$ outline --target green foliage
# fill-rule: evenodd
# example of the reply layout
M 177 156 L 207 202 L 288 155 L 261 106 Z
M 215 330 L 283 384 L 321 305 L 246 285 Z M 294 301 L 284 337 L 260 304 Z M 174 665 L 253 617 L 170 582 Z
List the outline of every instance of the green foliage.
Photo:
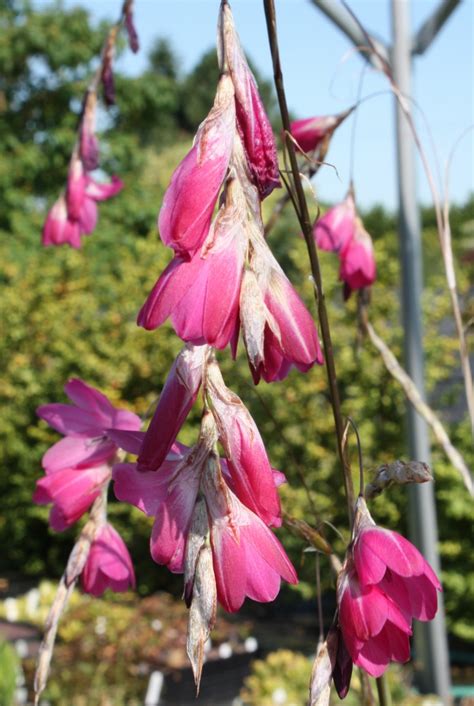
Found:
M 13 706 L 13 702 L 16 686 L 16 681 L 19 670 L 19 662 L 15 650 L 6 642 L 0 640 L 0 706 Z

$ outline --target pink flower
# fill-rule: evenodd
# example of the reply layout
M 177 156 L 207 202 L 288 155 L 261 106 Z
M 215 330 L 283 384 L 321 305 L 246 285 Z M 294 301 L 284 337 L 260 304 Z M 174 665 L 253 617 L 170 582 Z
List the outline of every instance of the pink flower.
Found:
M 237 611 L 246 597 L 263 602 L 274 600 L 279 590 L 281 577 L 293 584 L 297 581 L 295 572 L 279 542 L 261 519 L 242 504 L 228 487 L 221 472 L 219 460 L 214 451 L 216 439 L 212 418 L 209 412 L 203 420 L 200 443 L 190 449 L 177 444 L 157 472 L 138 472 L 134 464 L 118 464 L 113 468 L 114 488 L 117 499 L 131 502 L 149 516 L 155 517 L 151 539 L 151 555 L 156 562 L 167 565 L 170 570 L 177 573 L 183 572 L 190 531 L 199 490 L 204 497 L 207 510 L 218 598 L 226 610 Z M 189 598 L 190 589 L 187 585 L 186 590 Z
M 281 526 L 281 509 L 274 476 L 262 438 L 252 417 L 238 396 L 225 386 L 220 370 L 215 361 L 210 361 L 207 366 L 206 389 L 212 404 L 212 412 L 218 428 L 219 438 L 227 457 L 226 469 L 229 473 L 232 490 L 244 504 L 264 521 L 266 525 Z
M 202 381 L 203 363 L 208 353 L 207 345 L 196 347 L 187 345 L 178 355 L 171 369 L 161 393 L 158 404 L 149 427 L 144 437 L 143 442 L 138 451 L 137 467 L 141 471 L 156 470 L 162 465 L 172 446 L 196 399 Z
M 71 158 L 68 175 L 66 195 L 67 211 L 70 219 L 80 222 L 83 212 L 84 202 L 86 198 L 86 194 L 87 176 L 84 170 L 83 164 L 76 150 L 75 150 Z
M 211 545 L 218 600 L 227 611 L 232 612 L 239 610 L 246 596 L 258 602 L 269 602 L 275 599 L 280 589 L 281 578 L 292 584 L 297 584 L 297 577 L 294 569 L 279 541 L 259 517 L 241 503 L 226 485 L 217 464 L 213 468 L 209 465 L 202 479 L 202 489 L 207 507 L 211 536 Z
M 128 37 L 129 46 L 134 53 L 137 53 L 139 50 L 139 41 L 133 18 L 133 0 L 127 0 L 124 6 L 125 20 L 125 25 Z
M 292 135 L 295 139 L 302 151 L 309 153 L 317 149 L 325 140 L 329 141 L 334 131 L 352 111 L 353 107 L 338 115 L 315 117 L 297 120 L 292 122 L 290 127 Z
M 114 408 L 105 395 L 79 379 L 72 379 L 65 386 L 65 392 L 75 405 L 55 403 L 40 406 L 37 410 L 38 415 L 65 437 L 50 448 L 43 457 L 43 466 L 47 474 L 63 469 L 84 468 L 97 465 L 110 460 L 114 457 L 117 447 L 107 436 L 106 430 L 110 428 L 133 430 L 138 430 L 142 424 L 140 418 L 127 410 Z
M 350 189 L 343 202 L 330 209 L 320 218 L 316 222 L 313 229 L 314 236 L 317 247 L 325 251 L 338 252 L 352 239 L 354 233 L 356 216 L 355 203 L 352 190 Z
M 231 193 L 238 185 L 233 179 L 228 186 L 229 197 L 221 208 L 201 248 L 190 260 L 179 256 L 174 258 L 162 274 L 139 313 L 138 324 L 149 330 L 160 326 L 170 315 L 177 334 L 184 340 L 195 345 L 209 344 L 217 348 L 223 348 L 227 346 L 233 334 L 238 317 L 241 278 L 243 273 L 247 239 L 244 229 L 245 209 L 237 207 Z
M 132 562 L 126 546 L 121 537 L 109 523 L 105 523 L 99 530 L 92 543 L 84 569 L 81 576 L 82 584 L 85 591 L 97 597 L 102 595 L 107 588 L 117 592 L 122 592 L 135 587 L 135 576 Z
M 228 67 L 235 91 L 237 126 L 245 151 L 252 176 L 262 199 L 269 195 L 275 188 L 280 186 L 278 159 L 273 131 L 258 91 L 257 85 L 241 47 L 239 38 L 234 25 L 231 9 L 228 4 L 222 2 L 219 23 L 218 39 L 219 45 L 218 51 L 221 68 L 226 63 Z
M 364 500 L 359 498 L 357 508 L 352 547 L 338 580 L 339 623 L 345 643 L 354 663 L 363 668 L 374 677 L 380 676 L 391 661 L 406 662 L 410 657 L 409 637 L 412 633 L 411 622 L 413 618 L 424 621 L 431 620 L 437 611 L 437 591 L 442 588 L 432 569 L 415 547 L 399 534 L 376 526 L 368 511 Z
M 111 479 L 111 470 L 109 465 L 97 465 L 89 468 L 70 468 L 64 467 L 53 470 L 47 470 L 45 476 L 37 481 L 36 489 L 33 495 L 33 502 L 41 505 L 53 503 L 49 518 L 50 526 L 56 531 L 62 531 L 69 527 L 82 517 L 99 495 L 103 486 Z
M 232 150 L 235 126 L 234 90 L 229 76 L 223 75 L 219 81 L 214 105 L 209 114 L 198 130 L 193 147 L 175 171 L 170 184 L 165 194 L 163 203 L 159 216 L 158 225 L 162 241 L 184 259 L 188 259 L 200 248 L 208 233 L 213 211 L 228 168 Z
M 345 298 L 348 298 L 353 290 L 360 289 L 372 285 L 376 278 L 376 265 L 372 241 L 370 236 L 365 229 L 360 219 L 356 216 L 353 236 L 343 246 L 340 252 L 340 278 L 345 284 Z
M 68 218 L 66 203 L 64 196 L 62 194 L 49 211 L 42 232 L 42 243 L 44 246 L 59 245 L 67 243 L 74 248 L 80 248 L 81 244 L 80 231 L 80 227 L 79 223 Z

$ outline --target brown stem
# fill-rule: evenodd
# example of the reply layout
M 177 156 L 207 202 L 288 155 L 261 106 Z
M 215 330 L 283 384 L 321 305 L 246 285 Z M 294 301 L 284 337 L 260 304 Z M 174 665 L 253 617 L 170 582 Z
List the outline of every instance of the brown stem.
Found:
M 343 475 L 349 517 L 352 524 L 354 509 L 354 493 L 351 472 L 343 448 L 343 439 L 344 427 L 336 375 L 335 363 L 319 262 L 312 231 L 312 227 L 293 142 L 290 136 L 290 122 L 280 62 L 276 24 L 276 17 L 274 0 L 264 0 L 264 6 L 269 40 L 272 57 L 274 78 L 285 135 L 285 141 L 290 163 L 298 207 L 298 217 L 307 247 L 313 279 L 315 284 L 316 301 L 324 350 L 328 381 L 337 439 L 337 449 Z

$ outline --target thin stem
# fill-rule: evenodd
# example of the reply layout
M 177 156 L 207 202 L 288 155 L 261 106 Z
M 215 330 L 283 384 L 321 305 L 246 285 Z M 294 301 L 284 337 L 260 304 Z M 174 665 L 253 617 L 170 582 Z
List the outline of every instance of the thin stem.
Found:
M 376 683 L 379 701 L 380 706 L 391 706 L 392 703 L 391 696 L 386 677 L 386 675 L 382 675 L 376 679 Z
M 290 121 L 281 68 L 278 44 L 274 0 L 264 0 L 264 5 L 268 35 L 272 57 L 275 86 L 277 93 L 285 136 L 286 147 L 290 162 L 297 202 L 299 207 L 297 214 L 307 247 L 311 269 L 316 291 L 316 300 L 323 343 L 328 381 L 337 439 L 337 449 L 343 477 L 349 517 L 352 525 L 354 509 L 354 493 L 351 473 L 343 449 L 343 439 L 344 427 L 338 388 L 334 356 L 319 262 L 312 231 L 312 227 L 293 142 L 290 138 Z
M 316 553 L 316 560 L 315 564 L 316 574 L 316 583 L 317 605 L 318 612 L 319 632 L 319 641 L 322 643 L 324 639 L 324 628 L 323 617 L 322 600 L 321 589 L 320 566 L 320 557 L 319 553 Z
M 364 493 L 364 484 L 363 465 L 362 450 L 360 437 L 357 425 L 355 423 L 352 418 L 348 416 L 347 419 L 349 423 L 352 427 L 356 435 L 357 441 L 358 451 L 359 473 L 359 497 L 363 497 Z
M 349 172 L 350 180 L 350 184 L 353 184 L 355 156 L 355 140 L 359 111 L 357 109 L 361 101 L 361 97 L 365 74 L 368 64 L 364 64 L 360 74 L 358 88 L 357 92 L 356 109 L 355 109 L 352 121 L 350 144 L 350 167 Z

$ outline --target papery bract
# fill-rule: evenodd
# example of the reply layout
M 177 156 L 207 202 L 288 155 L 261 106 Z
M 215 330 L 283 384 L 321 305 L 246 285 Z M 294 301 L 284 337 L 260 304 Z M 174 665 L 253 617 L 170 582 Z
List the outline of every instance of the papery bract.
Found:
M 81 576 L 82 585 L 85 591 L 97 597 L 102 595 L 107 588 L 115 592 L 122 592 L 135 587 L 135 576 L 132 562 L 126 546 L 119 534 L 109 523 L 105 523 L 98 531 L 91 545 L 87 561 Z
M 38 504 L 45 504 L 54 503 L 50 513 L 50 525 L 56 531 L 61 531 L 67 528 L 77 521 L 89 508 L 93 502 L 99 495 L 103 486 L 111 478 L 111 468 L 107 465 L 99 465 L 89 468 L 63 468 L 50 472 L 45 476 L 37 481 L 36 489 L 33 495 L 33 501 Z
M 175 171 L 165 195 L 159 216 L 158 225 L 161 238 L 164 244 L 174 249 L 177 254 L 184 258 L 189 258 L 199 249 L 208 234 L 210 223 L 219 193 L 226 175 L 231 155 L 235 128 L 234 90 L 229 76 L 223 75 L 219 82 L 213 108 L 198 130 L 193 147 Z
M 237 124 L 247 157 L 252 175 L 262 198 L 268 196 L 275 188 L 280 186 L 278 158 L 273 130 L 260 97 L 255 79 L 249 67 L 241 46 L 233 21 L 232 13 L 228 4 L 222 2 L 219 23 L 218 39 L 219 45 L 218 51 L 221 69 L 225 64 L 230 72 L 235 91 Z
M 332 208 L 316 221 L 313 230 L 314 237 L 318 248 L 326 251 L 339 252 L 353 237 L 355 226 L 356 214 L 354 198 L 351 189 L 343 201 Z
M 99 144 L 95 133 L 96 113 L 97 97 L 95 91 L 88 91 L 85 98 L 82 119 L 79 131 L 79 149 L 80 157 L 84 166 L 87 171 L 91 171 L 97 168 L 99 163 Z

